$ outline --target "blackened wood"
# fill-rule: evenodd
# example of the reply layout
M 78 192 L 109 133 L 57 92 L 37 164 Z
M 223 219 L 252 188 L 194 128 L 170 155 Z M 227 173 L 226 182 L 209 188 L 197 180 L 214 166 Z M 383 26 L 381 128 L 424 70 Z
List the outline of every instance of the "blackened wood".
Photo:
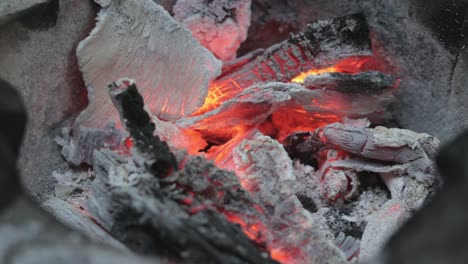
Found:
M 122 120 L 134 140 L 133 163 L 107 150 L 96 152 L 96 182 L 93 193 L 100 196 L 94 198 L 91 214 L 107 217 L 104 224 L 109 231 L 133 249 L 143 253 L 165 253 L 193 263 L 276 263 L 241 231 L 240 226 L 228 222 L 221 213 L 221 209 L 230 210 L 230 203 L 240 212 L 243 207 L 247 211 L 253 209 L 245 194 L 241 194 L 240 185 L 234 174 L 230 173 L 230 179 L 236 179 L 236 186 L 228 185 L 225 189 L 232 188 L 233 201 L 220 200 L 226 208 L 217 208 L 216 203 L 203 201 L 205 196 L 212 192 L 217 198 L 221 192 L 216 187 L 230 182 L 219 178 L 228 173 L 220 171 L 216 173 L 213 164 L 210 169 L 204 170 L 205 162 L 198 160 L 186 161 L 185 169 L 173 172 L 178 169 L 176 159 L 165 143 L 153 136 L 155 126 L 144 109 L 143 100 L 132 80 L 125 79 L 109 85 L 109 92 L 121 116 Z M 207 175 L 211 175 L 215 178 L 202 180 Z M 199 205 L 197 209 L 191 206 L 193 203 Z M 144 169 L 137 164 L 145 164 Z M 132 174 L 132 180 L 127 179 Z
M 354 74 L 340 73 L 328 73 L 317 75 L 311 75 L 306 78 L 304 82 L 304 86 L 310 89 L 321 89 L 332 90 L 345 93 L 378 94 L 385 90 L 390 89 L 395 85 L 396 78 L 394 76 L 374 71 L 370 71 L 368 72 L 363 72 Z
M 372 49 L 368 26 L 364 15 L 350 15 L 325 21 L 319 21 L 308 25 L 305 30 L 295 35 L 291 35 L 289 39 L 266 50 L 263 55 L 217 80 L 213 84 L 217 86 L 223 86 L 223 90 L 241 92 L 242 89 L 258 83 L 265 82 L 278 81 L 287 82 L 301 73 L 311 69 L 317 69 L 329 67 L 344 59 L 357 56 L 368 56 L 372 55 Z
M 126 79 L 112 84 L 108 87 L 112 100 L 120 115 L 123 123 L 133 139 L 136 147 L 149 156 L 145 157 L 153 162 L 148 169 L 150 172 L 160 176 L 167 175 L 173 169 L 177 169 L 177 162 L 175 157 L 170 150 L 166 142 L 161 141 L 158 136 L 153 136 L 155 129 L 155 125 L 148 114 L 144 109 L 144 102 L 142 97 L 139 93 L 134 82 Z

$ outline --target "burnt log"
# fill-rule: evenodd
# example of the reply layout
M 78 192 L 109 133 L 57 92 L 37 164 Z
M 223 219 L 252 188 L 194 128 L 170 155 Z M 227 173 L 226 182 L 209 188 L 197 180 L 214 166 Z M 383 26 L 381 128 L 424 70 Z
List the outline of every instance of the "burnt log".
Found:
M 308 127 L 310 131 L 327 124 L 338 121 L 346 117 L 361 118 L 368 118 L 378 123 L 389 118 L 388 106 L 394 99 L 393 90 L 387 89 L 375 94 L 346 93 L 330 90 L 310 90 L 299 84 L 273 82 L 269 83 L 254 85 L 244 90 L 232 99 L 225 102 L 218 108 L 200 115 L 178 120 L 176 124 L 181 128 L 192 129 L 201 133 L 206 139 L 219 138 L 230 139 L 237 130 L 232 128 L 240 127 L 249 128 L 261 125 L 271 116 L 277 121 L 274 125 L 279 130 L 275 138 L 282 140 L 295 131 L 288 131 L 296 127 Z M 297 113 L 297 120 L 290 117 Z M 288 117 L 284 120 L 283 116 Z
M 116 107 L 121 114 L 122 122 L 128 130 L 134 142 L 131 157 L 121 156 L 109 150 L 96 151 L 94 156 L 96 180 L 92 183 L 92 195 L 85 205 L 88 212 L 107 230 L 132 249 L 145 254 L 164 254 L 179 260 L 198 263 L 275 263 L 264 250 L 243 234 L 240 226 L 229 222 L 223 215 L 223 211 L 234 211 L 240 214 L 255 214 L 256 210 L 248 195 L 240 189 L 240 185 L 234 174 L 216 169 L 213 165 L 199 157 L 186 157 L 182 155 L 179 160 L 169 149 L 166 143 L 153 135 L 155 126 L 144 109 L 143 100 L 132 80 L 122 80 L 109 86 L 109 92 Z M 221 198 L 219 193 L 226 193 Z
M 340 61 L 353 57 L 372 56 L 372 50 L 368 27 L 364 15 L 350 15 L 344 17 L 328 20 L 316 22 L 308 25 L 305 30 L 295 35 L 291 35 L 289 39 L 281 43 L 268 48 L 263 55 L 213 82 L 212 86 L 217 87 L 226 94 L 230 94 L 230 96 L 225 96 L 224 101 L 231 99 L 245 88 L 259 83 L 276 81 L 287 82 L 302 73 L 311 69 L 315 69 L 326 68 L 334 65 Z

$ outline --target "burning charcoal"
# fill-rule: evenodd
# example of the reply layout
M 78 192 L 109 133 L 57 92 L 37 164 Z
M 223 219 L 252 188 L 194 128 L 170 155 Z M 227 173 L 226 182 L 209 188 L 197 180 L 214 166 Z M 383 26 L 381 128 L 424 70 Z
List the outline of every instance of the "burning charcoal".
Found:
M 125 79 L 109 85 L 109 92 L 124 124 L 134 141 L 133 156 L 125 157 L 106 149 L 95 152 L 95 180 L 92 184 L 92 194 L 85 204 L 87 211 L 108 231 L 132 249 L 145 254 L 157 254 L 161 252 L 183 260 L 198 263 L 276 263 L 240 230 L 240 226 L 228 222 L 222 215 L 226 212 L 240 212 L 255 215 L 256 211 L 254 204 L 247 194 L 240 189 L 240 185 L 234 174 L 216 169 L 212 164 L 199 157 L 185 157 L 178 154 L 179 160 L 159 138 L 153 136 L 155 126 L 144 109 L 143 100 L 132 80 Z
M 290 37 L 289 39 L 266 50 L 264 55 L 212 83 L 210 93 L 216 98 L 219 91 L 224 95 L 215 102 L 208 101 L 197 113 L 204 113 L 213 109 L 223 102 L 233 98 L 244 89 L 255 84 L 277 81 L 288 82 L 305 71 L 330 67 L 346 59 L 354 65 L 359 56 L 368 56 L 372 55 L 371 43 L 367 24 L 365 18 L 361 15 L 352 15 L 330 20 L 316 22 L 308 25 L 306 30 Z
M 370 72 L 365 72 L 353 74 L 341 73 L 327 73 L 316 75 L 309 75 L 304 82 L 304 86 L 310 89 L 321 89 L 337 91 L 345 93 L 352 93 L 375 94 L 381 93 L 382 91 L 390 89 L 395 85 L 395 77 L 378 72 L 372 71 Z
M 258 134 L 251 140 L 244 140 L 234 151 L 234 158 L 240 178 L 244 186 L 263 207 L 267 209 L 267 229 L 271 230 L 272 240 L 266 242 L 272 249 L 282 252 L 284 257 L 283 262 L 292 263 L 345 263 L 345 257 L 333 243 L 329 241 L 314 223 L 308 211 L 304 209 L 295 194 L 294 186 L 296 181 L 294 174 L 292 162 L 283 148 L 279 143 L 268 137 Z
M 189 128 L 199 132 L 206 138 L 212 138 L 223 137 L 228 140 L 236 132 L 234 128 L 251 128 L 259 125 L 266 121 L 268 116 L 288 112 L 284 114 L 298 112 L 301 118 L 296 120 L 289 118 L 285 120 L 279 120 L 279 124 L 275 128 L 280 130 L 278 139 L 283 140 L 289 134 L 291 128 L 298 127 L 308 127 L 307 122 L 311 124 L 309 128 L 311 130 L 339 119 L 347 116 L 360 117 L 367 117 L 375 119 L 384 119 L 388 117 L 387 107 L 394 99 L 392 91 L 386 91 L 379 94 L 371 95 L 342 93 L 334 91 L 312 90 L 306 89 L 302 85 L 290 83 L 276 83 L 271 83 L 255 85 L 246 89 L 234 98 L 227 101 L 218 108 L 204 114 L 188 118 L 180 119 L 176 124 L 181 128 Z M 284 122 L 294 122 L 298 122 L 286 126 Z
M 104 6 L 100 11 L 97 24 L 91 35 L 80 43 L 77 49 L 77 54 L 85 83 L 88 88 L 90 100 L 90 106 L 76 119 L 75 127 L 82 126 L 93 128 L 104 128 L 108 122 L 119 123 L 118 115 L 111 103 L 105 88 L 110 80 L 115 80 L 123 76 L 130 77 L 141 83 L 140 89 L 151 112 L 162 119 L 171 120 L 187 115 L 195 110 L 202 104 L 207 92 L 209 82 L 221 73 L 221 63 L 192 36 L 190 32 L 177 23 L 164 9 L 151 0 L 114 0 L 112 1 L 99 1 Z
M 200 42 L 204 46 L 213 52 L 216 56 L 224 61 L 235 59 L 237 51 L 241 43 L 246 40 L 248 28 L 250 25 L 251 9 L 250 11 L 251 0 L 199 0 L 195 1 L 191 0 L 178 0 L 173 9 L 175 19 L 185 25 Z

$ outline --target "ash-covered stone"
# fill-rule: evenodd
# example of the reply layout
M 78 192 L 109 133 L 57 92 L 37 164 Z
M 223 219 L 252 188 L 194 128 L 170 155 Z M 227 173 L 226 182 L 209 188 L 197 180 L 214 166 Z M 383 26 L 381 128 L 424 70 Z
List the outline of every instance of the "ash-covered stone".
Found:
M 247 37 L 247 32 L 250 25 L 251 9 L 250 11 L 251 0 L 178 0 L 173 9 L 175 19 L 185 25 L 200 42 L 204 46 L 213 52 L 216 56 L 224 61 L 232 60 L 236 58 L 237 51 L 241 44 Z

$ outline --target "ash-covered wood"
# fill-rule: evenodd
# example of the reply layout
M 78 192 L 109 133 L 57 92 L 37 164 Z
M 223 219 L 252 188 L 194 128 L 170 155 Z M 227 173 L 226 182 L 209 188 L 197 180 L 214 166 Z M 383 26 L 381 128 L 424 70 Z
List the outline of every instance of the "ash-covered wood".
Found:
M 153 136 L 155 126 L 143 108 L 143 100 L 132 80 L 122 80 L 109 86 L 109 92 L 120 114 L 123 122 L 134 140 L 133 157 L 123 157 L 109 150 L 96 151 L 94 164 L 96 179 L 93 183 L 92 195 L 86 204 L 86 209 L 107 230 L 132 249 L 145 254 L 164 254 L 183 260 L 196 263 L 276 263 L 252 241 L 243 234 L 240 227 L 227 221 L 222 213 L 228 212 L 239 215 L 255 216 L 256 210 L 248 194 L 242 191 L 235 174 L 217 169 L 210 163 L 200 157 L 185 157 L 184 153 L 180 158 L 182 168 L 178 172 L 176 158 L 164 142 Z
M 437 139 L 426 134 L 420 134 L 407 130 L 394 128 L 390 129 L 382 127 L 370 128 L 355 125 L 335 123 L 322 127 L 304 137 L 290 136 L 297 141 L 285 141 L 286 149 L 292 150 L 299 153 L 309 153 L 311 158 L 319 159 L 320 169 L 312 174 L 310 178 L 300 177 L 300 183 L 307 186 L 316 185 L 320 187 L 314 192 L 321 192 L 320 196 L 300 189 L 300 193 L 314 200 L 320 209 L 315 217 L 331 230 L 333 225 L 344 226 L 352 224 L 366 225 L 362 230 L 362 241 L 360 247 L 360 260 L 367 261 L 375 257 L 395 231 L 408 219 L 410 214 L 418 210 L 431 199 L 434 193 L 439 187 L 439 181 L 434 166 L 434 158 L 439 143 Z M 374 173 L 380 176 L 389 193 L 382 196 L 377 188 L 366 189 L 360 187 L 362 179 L 357 176 L 363 173 L 369 177 Z M 339 201 L 336 197 L 348 201 L 348 213 L 340 220 L 331 219 L 324 210 L 323 204 L 342 209 L 339 204 L 333 205 Z M 319 155 L 324 149 L 327 155 L 324 162 Z M 359 191 L 358 201 L 349 199 L 357 196 Z M 383 201 L 373 206 L 373 201 Z M 331 153 L 343 153 L 340 155 L 328 155 Z M 347 122 L 356 124 L 363 122 Z M 357 231 L 361 228 L 351 228 Z M 302 143 L 299 139 L 306 139 Z
M 304 86 L 310 89 L 321 89 L 332 90 L 347 93 L 377 94 L 394 87 L 396 80 L 394 76 L 374 71 L 364 72 L 354 74 L 340 73 L 327 73 L 316 75 L 309 75 L 304 81 Z
M 259 133 L 250 140 L 245 140 L 234 149 L 234 160 L 237 170 L 245 188 L 249 190 L 262 207 L 266 209 L 267 228 L 272 231 L 272 239 L 279 249 L 285 256 L 285 260 L 295 263 L 346 263 L 346 257 L 325 235 L 317 223 L 313 221 L 311 215 L 302 205 L 295 194 L 295 185 L 297 184 L 292 162 L 283 147 L 276 141 Z
M 172 120 L 191 113 L 201 105 L 207 93 L 208 83 L 220 74 L 222 64 L 215 57 L 194 38 L 190 32 L 172 18 L 168 12 L 151 0 L 114 0 L 112 1 L 98 1 L 103 7 L 100 12 L 96 26 L 89 36 L 78 45 L 77 52 L 78 59 L 85 83 L 88 88 L 90 103 L 88 107 L 75 122 L 75 126 L 81 125 L 94 128 L 104 128 L 108 122 L 119 123 L 118 115 L 109 98 L 106 90 L 109 80 L 116 80 L 124 76 L 134 79 L 140 83 L 140 89 L 150 111 L 161 118 L 167 120 Z
M 242 89 L 258 83 L 276 81 L 288 82 L 301 73 L 311 69 L 317 69 L 329 67 L 344 59 L 359 56 L 368 56 L 372 55 L 372 49 L 368 26 L 363 15 L 350 15 L 344 17 L 316 22 L 308 25 L 305 30 L 295 35 L 291 35 L 289 39 L 281 43 L 268 48 L 263 55 L 259 57 L 255 60 L 233 71 L 229 74 L 215 81 L 213 85 L 223 86 L 225 90 L 240 93 Z
M 250 5 L 252 0 L 203 0 L 199 1 L 187 0 L 178 0 L 173 9 L 175 19 L 185 25 L 200 42 L 204 46 L 213 52 L 216 56 L 224 61 L 236 59 L 236 55 L 241 43 L 247 38 L 247 32 L 250 25 L 251 13 Z

